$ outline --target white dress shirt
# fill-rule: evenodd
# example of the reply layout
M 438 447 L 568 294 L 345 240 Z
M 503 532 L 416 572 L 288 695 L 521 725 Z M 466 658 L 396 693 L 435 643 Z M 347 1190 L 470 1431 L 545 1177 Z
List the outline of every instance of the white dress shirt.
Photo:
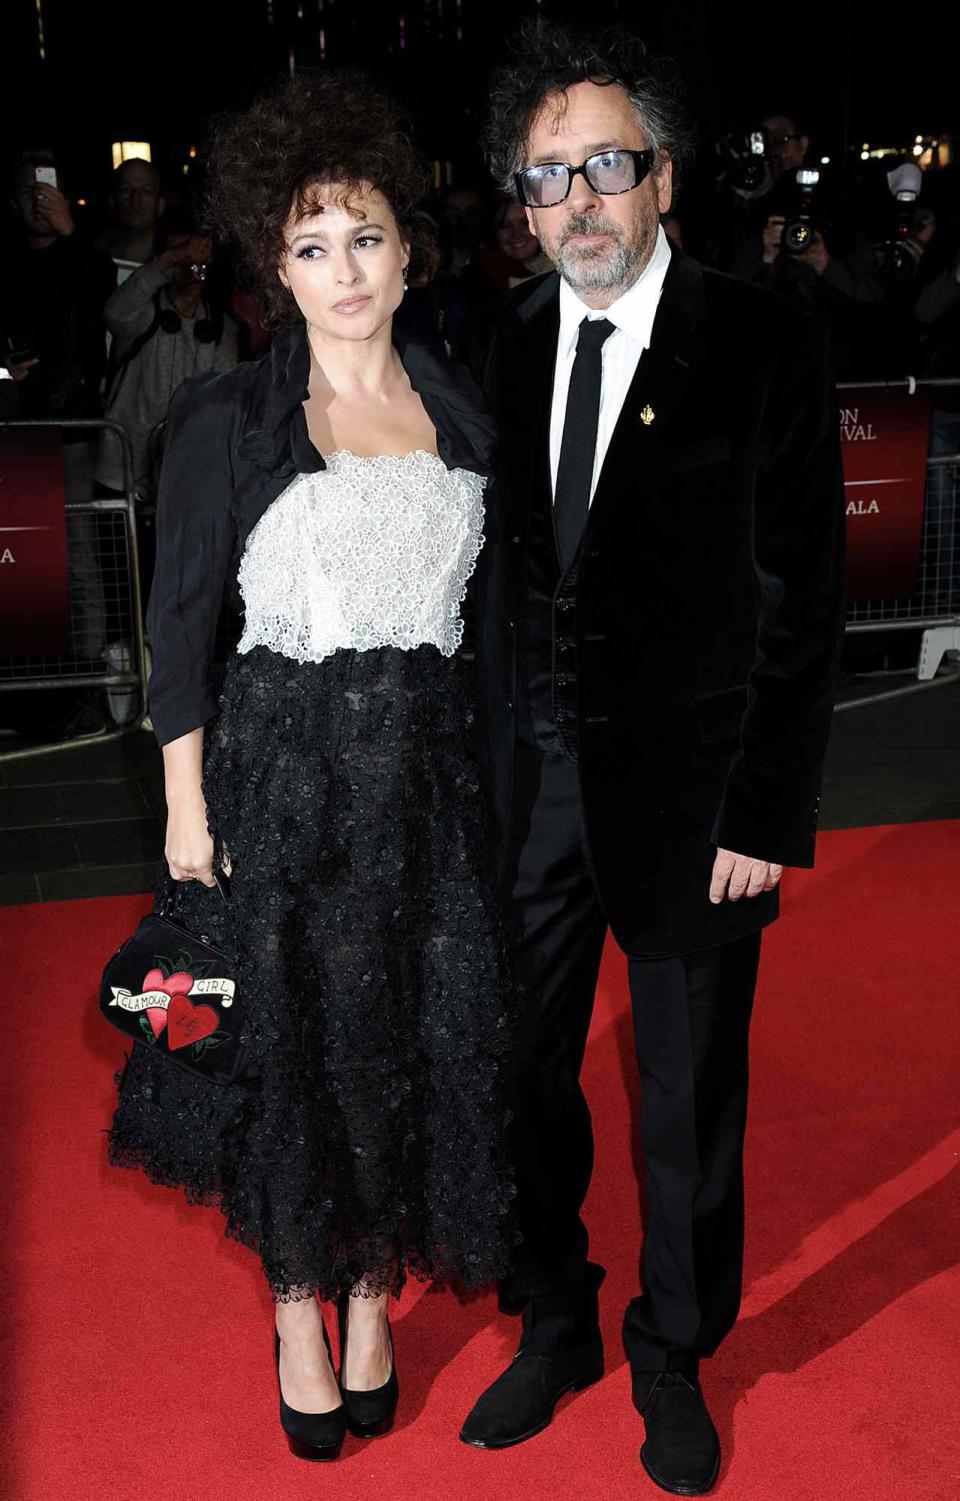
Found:
M 550 456 L 552 488 L 555 493 L 568 393 L 580 325 L 584 317 L 609 320 L 615 327 L 602 346 L 601 399 L 590 496 L 592 500 L 610 440 L 642 353 L 650 344 L 654 320 L 671 254 L 669 242 L 661 224 L 652 256 L 636 282 L 606 310 L 589 309 L 561 276 L 560 285 L 560 324 L 553 389 L 550 432 Z

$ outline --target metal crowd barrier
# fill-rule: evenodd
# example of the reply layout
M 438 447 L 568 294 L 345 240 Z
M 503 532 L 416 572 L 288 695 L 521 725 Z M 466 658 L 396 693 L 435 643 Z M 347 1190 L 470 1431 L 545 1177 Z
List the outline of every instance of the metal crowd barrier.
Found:
M 105 419 L 37 420 L 14 419 L 0 422 L 2 428 L 54 428 L 64 431 L 114 432 L 120 444 L 123 459 L 124 495 L 97 499 L 93 494 L 93 452 L 87 452 L 89 474 L 73 477 L 65 464 L 67 556 L 69 595 L 69 638 L 66 648 L 56 655 L 28 655 L 0 658 L 0 692 L 39 691 L 69 688 L 100 688 L 108 691 L 123 710 L 123 722 L 91 734 L 60 741 L 0 751 L 0 763 L 116 740 L 139 729 L 145 717 L 148 670 L 143 624 L 131 448 L 128 435 L 119 424 Z
M 934 679 L 946 651 L 960 651 L 960 458 L 959 454 L 929 456 L 927 463 L 923 522 L 916 583 L 911 595 L 874 601 L 859 601 L 851 604 L 845 621 L 848 635 L 904 629 L 922 630 L 917 673 L 919 680 Z M 960 379 L 915 380 L 910 378 L 898 381 L 844 382 L 837 389 L 903 389 L 912 392 L 919 387 L 960 387 Z

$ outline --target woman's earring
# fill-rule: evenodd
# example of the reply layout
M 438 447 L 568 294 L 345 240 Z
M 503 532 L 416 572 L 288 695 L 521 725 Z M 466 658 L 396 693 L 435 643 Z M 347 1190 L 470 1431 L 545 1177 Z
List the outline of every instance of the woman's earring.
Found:
M 402 277 L 404 288 L 406 288 L 408 284 L 409 268 L 407 265 L 402 268 Z

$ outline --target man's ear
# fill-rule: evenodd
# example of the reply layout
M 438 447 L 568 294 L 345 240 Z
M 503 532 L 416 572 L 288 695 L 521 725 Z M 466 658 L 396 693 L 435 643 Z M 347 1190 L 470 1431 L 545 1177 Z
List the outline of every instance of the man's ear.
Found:
M 531 208 L 525 205 L 525 214 L 529 230 L 532 235 L 539 240 L 539 236 Z
M 659 213 L 664 214 L 668 212 L 672 202 L 673 194 L 673 183 L 672 160 L 668 151 L 664 149 L 661 153 L 661 163 L 654 173 L 658 202 Z

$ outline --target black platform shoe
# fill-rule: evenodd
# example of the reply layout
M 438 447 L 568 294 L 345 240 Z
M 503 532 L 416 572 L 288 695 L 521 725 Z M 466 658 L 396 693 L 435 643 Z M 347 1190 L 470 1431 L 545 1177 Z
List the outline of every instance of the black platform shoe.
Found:
M 387 1381 L 373 1390 L 349 1390 L 343 1383 L 350 1293 L 341 1293 L 338 1302 L 338 1311 L 340 1346 L 340 1385 L 348 1427 L 354 1436 L 360 1438 L 372 1438 L 385 1435 L 392 1428 L 399 1397 L 399 1390 L 392 1334 L 388 1320 L 387 1329 L 390 1340 L 392 1368 Z
M 686 1371 L 633 1372 L 632 1383 L 634 1404 L 645 1422 L 646 1440 L 640 1451 L 641 1463 L 652 1480 L 665 1491 L 684 1496 L 698 1496 L 709 1492 L 716 1481 L 720 1465 L 719 1438 L 706 1406 L 696 1370 Z
M 279 1333 L 275 1333 L 275 1357 L 279 1395 L 280 1422 L 286 1436 L 291 1453 L 302 1459 L 318 1462 L 338 1459 L 347 1428 L 347 1422 L 344 1403 L 325 1413 L 302 1413 L 288 1406 L 283 1396 L 279 1370 L 281 1342 Z M 332 1370 L 333 1362 L 329 1339 L 324 1325 L 323 1335 Z

